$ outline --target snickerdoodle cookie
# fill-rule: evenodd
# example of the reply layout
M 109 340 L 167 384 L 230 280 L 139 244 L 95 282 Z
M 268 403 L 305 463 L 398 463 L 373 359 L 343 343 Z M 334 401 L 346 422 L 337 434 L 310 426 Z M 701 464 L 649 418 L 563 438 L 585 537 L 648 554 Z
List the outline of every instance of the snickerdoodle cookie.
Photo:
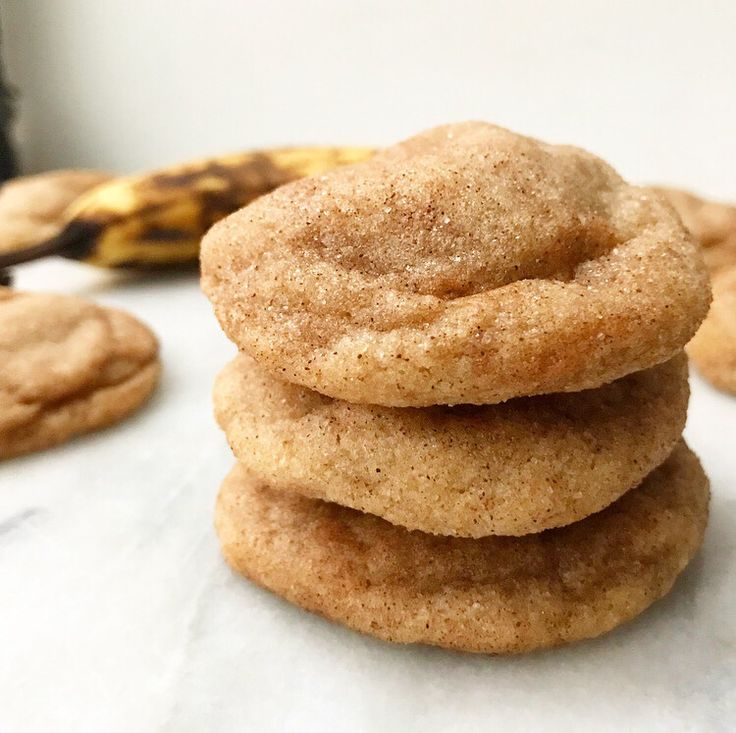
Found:
M 736 395 L 736 266 L 713 275 L 713 302 L 705 320 L 696 334 L 687 347 L 688 354 L 702 375 L 718 388 Z
M 632 618 L 669 591 L 702 542 L 708 511 L 708 482 L 695 456 L 681 443 L 668 460 L 642 483 L 602 512 L 566 527 L 523 537 L 449 538 L 408 531 L 374 516 L 296 494 L 272 490 L 237 465 L 224 482 L 216 508 L 216 525 L 225 558 L 237 571 L 292 602 L 356 629 L 393 642 L 418 642 L 477 652 L 506 653 L 529 651 L 599 635 Z
M 513 397 L 593 388 L 672 358 L 688 341 L 707 312 L 709 293 L 707 274 L 698 250 L 671 207 L 651 190 L 630 186 L 599 158 L 577 148 L 549 145 L 482 122 L 438 127 L 377 154 L 372 160 L 283 186 L 215 225 L 204 239 L 202 254 L 203 286 L 227 335 L 275 375 L 340 399 L 393 406 L 500 402 Z
M 60 295 L 20 293 L 0 287 L 0 459 L 42 449 L 62 442 L 76 435 L 114 423 L 135 410 L 152 393 L 160 370 L 157 341 L 148 328 L 128 314 L 96 305 L 80 298 Z
M 415 408 L 396 408 L 346 403 L 274 378 L 243 354 L 226 367 L 215 382 L 214 397 L 216 415 L 238 459 L 255 476 L 277 489 L 286 489 L 376 514 L 395 524 L 436 534 L 476 537 L 492 534 L 520 535 L 568 524 L 602 509 L 638 483 L 670 454 L 684 428 L 688 398 L 686 359 L 682 353 L 666 363 L 585 392 L 514 399 L 501 405 Z
M 12 251 L 29 247 L 51 238 L 60 232 L 65 222 L 64 213 L 69 204 L 88 189 L 110 179 L 110 175 L 96 170 L 57 170 L 13 179 L 0 185 L 0 251 Z
M 704 259 L 710 271 L 714 274 L 730 267 L 736 267 L 736 206 L 705 200 L 686 191 L 661 187 L 655 189 L 665 196 L 679 213 L 683 222 L 703 249 Z

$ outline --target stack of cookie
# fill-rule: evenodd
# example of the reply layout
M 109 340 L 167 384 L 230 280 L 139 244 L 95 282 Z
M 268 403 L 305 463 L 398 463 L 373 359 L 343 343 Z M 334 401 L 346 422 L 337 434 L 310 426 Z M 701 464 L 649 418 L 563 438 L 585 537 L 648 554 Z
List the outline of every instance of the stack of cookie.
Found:
M 526 651 L 598 635 L 631 618 L 668 591 L 701 543 L 707 518 L 708 487 L 697 460 L 680 439 L 689 399 L 683 348 L 708 310 L 708 278 L 695 246 L 670 208 L 654 193 L 628 185 L 602 161 L 576 148 L 551 146 L 481 122 L 435 128 L 383 152 L 370 161 L 284 186 L 216 225 L 203 241 L 203 284 L 223 328 L 242 352 L 219 376 L 215 389 L 216 414 L 239 462 L 225 481 L 218 500 L 216 524 L 225 557 L 239 572 L 299 605 L 384 639 L 495 653 Z

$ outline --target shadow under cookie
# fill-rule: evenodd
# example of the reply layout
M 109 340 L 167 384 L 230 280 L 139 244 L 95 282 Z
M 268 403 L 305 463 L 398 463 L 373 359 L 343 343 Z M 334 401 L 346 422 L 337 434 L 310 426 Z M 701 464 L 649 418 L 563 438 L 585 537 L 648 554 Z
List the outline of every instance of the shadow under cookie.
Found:
M 373 636 L 398 643 L 426 643 L 460 650 L 490 653 L 518 653 L 598 636 L 639 614 L 668 591 L 701 545 L 708 515 L 708 482 L 695 455 L 681 442 L 669 459 L 640 485 L 605 510 L 573 525 L 520 538 L 496 537 L 477 539 L 439 537 L 397 527 L 379 518 L 333 504 L 271 489 L 237 465 L 223 483 L 216 508 L 216 527 L 226 560 L 238 572 L 298 605 Z
M 477 537 L 493 534 L 522 535 L 572 523 L 608 506 L 663 462 L 679 440 L 685 423 L 688 398 L 686 358 L 681 353 L 673 360 L 592 391 L 513 400 L 500 405 L 415 408 L 395 408 L 352 404 L 273 378 L 245 354 L 230 363 L 218 377 L 214 391 L 215 412 L 237 458 L 254 475 L 275 488 L 289 490 L 375 514 L 395 524 L 436 534 Z

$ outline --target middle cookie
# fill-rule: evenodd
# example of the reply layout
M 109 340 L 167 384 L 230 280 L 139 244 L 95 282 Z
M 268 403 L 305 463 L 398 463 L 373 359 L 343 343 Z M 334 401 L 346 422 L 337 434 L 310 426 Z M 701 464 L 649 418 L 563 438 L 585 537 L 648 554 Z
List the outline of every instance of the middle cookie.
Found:
M 594 390 L 517 399 L 499 405 L 414 408 L 393 408 L 349 403 L 273 378 L 249 357 L 241 354 L 220 373 L 214 387 L 215 413 L 238 460 L 252 473 L 277 488 L 337 503 L 380 516 L 392 523 L 434 534 L 475 537 L 493 534 L 522 535 L 572 523 L 608 506 L 665 460 L 678 441 L 684 428 L 689 393 L 686 358 L 681 354 L 668 362 Z

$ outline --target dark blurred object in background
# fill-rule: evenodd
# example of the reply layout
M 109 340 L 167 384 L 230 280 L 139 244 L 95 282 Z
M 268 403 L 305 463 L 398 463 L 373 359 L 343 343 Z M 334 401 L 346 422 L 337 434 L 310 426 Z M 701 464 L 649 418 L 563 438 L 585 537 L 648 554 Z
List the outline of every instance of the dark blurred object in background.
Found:
M 15 176 L 17 172 L 16 162 L 10 139 L 10 128 L 13 115 L 13 94 L 5 79 L 1 53 L 2 47 L 0 40 L 0 182 Z

